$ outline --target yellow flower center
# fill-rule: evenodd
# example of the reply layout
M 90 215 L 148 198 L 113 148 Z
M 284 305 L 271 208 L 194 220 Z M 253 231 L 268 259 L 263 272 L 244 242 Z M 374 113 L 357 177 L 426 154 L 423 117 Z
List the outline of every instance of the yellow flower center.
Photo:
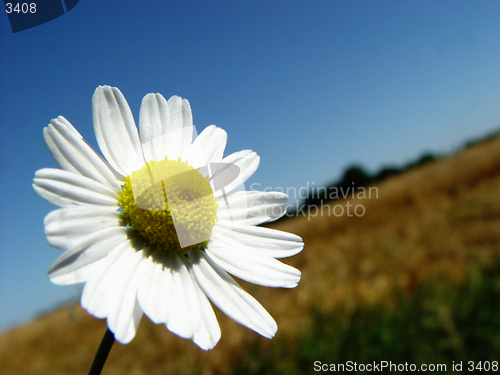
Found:
M 166 158 L 160 161 L 152 160 L 139 170 L 126 177 L 125 183 L 119 196 L 119 203 L 122 208 L 122 222 L 140 235 L 151 248 L 185 254 L 201 245 L 206 245 L 214 225 L 217 221 L 217 200 L 214 196 L 207 177 L 204 177 L 198 170 L 179 160 L 170 160 Z

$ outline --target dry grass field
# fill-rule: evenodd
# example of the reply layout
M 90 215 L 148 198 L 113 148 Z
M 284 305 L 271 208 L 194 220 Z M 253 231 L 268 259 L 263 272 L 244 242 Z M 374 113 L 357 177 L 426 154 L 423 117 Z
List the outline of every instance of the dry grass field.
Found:
M 326 207 L 317 217 L 296 217 L 275 223 L 270 227 L 295 233 L 303 238 L 305 247 L 302 253 L 284 261 L 302 270 L 302 279 L 297 289 L 287 290 L 265 288 L 242 283 L 268 310 L 277 321 L 279 329 L 274 340 L 268 340 L 239 325 L 217 311 L 223 337 L 214 349 L 205 353 L 190 341 L 179 338 L 160 326 L 153 325 L 145 316 L 142 321 L 135 339 L 128 345 L 115 344 L 103 371 L 105 375 L 131 374 L 211 374 L 246 373 L 292 373 L 289 367 L 309 342 L 313 342 L 318 316 L 344 322 L 347 330 L 341 331 L 349 338 L 349 322 L 355 311 L 380 311 L 384 314 L 398 313 L 405 298 L 409 300 L 420 291 L 423 285 L 458 291 L 473 279 L 498 268 L 500 261 L 500 136 L 491 140 L 385 181 L 377 186 L 379 198 L 358 199 L 330 202 L 330 208 L 336 205 L 363 205 L 366 213 L 363 217 L 328 216 Z M 76 304 L 43 316 L 24 326 L 13 329 L 0 336 L 0 374 L 87 374 L 98 346 L 106 328 L 105 321 L 90 316 Z M 427 310 L 433 312 L 442 326 L 442 338 L 451 342 L 451 354 L 467 352 L 467 340 L 460 336 L 452 309 L 438 301 Z M 314 373 L 311 360 L 307 368 L 295 373 Z M 490 333 L 498 338 L 500 334 L 493 326 Z M 329 348 L 333 360 L 336 354 Z M 389 353 L 384 360 L 392 360 Z M 273 371 L 264 364 L 272 364 Z M 372 323 L 377 328 L 379 321 Z

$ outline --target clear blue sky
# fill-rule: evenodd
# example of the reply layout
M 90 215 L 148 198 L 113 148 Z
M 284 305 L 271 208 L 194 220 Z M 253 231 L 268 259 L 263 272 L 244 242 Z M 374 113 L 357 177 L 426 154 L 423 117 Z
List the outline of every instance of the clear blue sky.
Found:
M 36 195 L 31 186 L 33 175 L 39 168 L 56 166 L 44 145 L 41 132 L 51 119 L 61 114 L 71 121 L 93 147 L 97 148 L 92 125 L 91 98 L 96 86 L 105 84 L 120 87 L 137 119 L 142 97 L 152 91 L 189 99 L 198 131 L 213 123 L 229 132 L 227 153 L 249 148 L 261 155 L 261 166 L 250 182 L 260 183 L 262 187 L 300 187 L 313 182 L 318 186 L 338 178 L 346 165 L 357 162 L 374 172 L 383 165 L 407 163 L 425 151 L 450 152 L 469 139 L 500 128 L 500 1 L 457 0 L 400 0 L 256 1 L 154 1 L 82 0 L 67 14 L 39 27 L 12 34 L 5 12 L 0 18 L 0 205 L 0 330 L 22 322 L 77 293 L 78 286 L 61 287 L 50 284 L 46 272 L 61 251 L 49 248 L 43 232 L 43 217 L 54 208 Z

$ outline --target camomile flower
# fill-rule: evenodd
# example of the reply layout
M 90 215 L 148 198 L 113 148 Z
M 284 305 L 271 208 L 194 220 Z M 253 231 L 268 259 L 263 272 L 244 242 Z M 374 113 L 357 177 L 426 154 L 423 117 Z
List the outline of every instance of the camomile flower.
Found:
M 260 158 L 248 149 L 222 158 L 228 134 L 212 124 L 195 137 L 190 105 L 187 100 L 174 96 L 167 101 L 159 94 L 147 94 L 140 108 L 138 131 L 126 100 L 117 88 L 103 86 L 96 89 L 92 102 L 94 129 L 103 158 L 92 149 L 73 126 L 62 116 L 52 120 L 44 130 L 44 138 L 50 152 L 62 169 L 42 169 L 36 172 L 33 185 L 36 192 L 44 199 L 60 208 L 49 213 L 44 220 L 46 234 L 49 244 L 64 251 L 49 270 L 50 281 L 61 285 L 85 283 L 80 304 L 91 314 L 99 318 L 107 318 L 108 327 L 120 343 L 129 343 L 134 337 L 142 315 L 146 314 L 155 324 L 163 323 L 173 333 L 192 340 L 204 350 L 214 348 L 222 333 L 209 300 L 231 318 L 267 338 L 274 337 L 278 326 L 266 310 L 228 274 L 262 286 L 294 288 L 300 279 L 300 271 L 277 260 L 297 254 L 304 247 L 301 238 L 289 233 L 256 226 L 277 219 L 284 214 L 288 198 L 284 193 L 245 191 L 239 188 L 256 171 Z

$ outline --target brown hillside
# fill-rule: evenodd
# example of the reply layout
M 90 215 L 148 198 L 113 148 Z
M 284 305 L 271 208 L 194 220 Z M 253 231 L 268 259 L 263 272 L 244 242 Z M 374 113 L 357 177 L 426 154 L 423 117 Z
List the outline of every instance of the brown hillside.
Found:
M 378 198 L 359 199 L 331 202 L 330 209 L 336 205 L 363 205 L 366 213 L 363 217 L 328 216 L 328 207 L 323 208 L 323 217 L 300 217 L 276 223 L 273 227 L 298 234 L 304 239 L 305 247 L 301 254 L 285 261 L 299 268 L 304 276 L 295 290 L 272 289 L 245 284 L 245 288 L 255 295 L 276 319 L 279 329 L 275 339 L 293 343 L 294 337 L 309 330 L 311 308 L 340 315 L 359 306 L 383 305 L 390 309 L 395 307 L 395 294 L 402 290 L 410 296 L 422 280 L 433 280 L 437 283 L 461 284 L 469 269 L 481 270 L 500 263 L 500 137 L 485 143 L 388 180 L 378 186 Z M 105 329 L 105 321 L 91 317 L 78 306 L 71 306 L 39 318 L 33 322 L 0 335 L 0 373 L 5 374 L 87 374 L 94 355 Z M 102 374 L 222 374 L 245 357 L 245 348 L 256 345 L 266 347 L 270 342 L 218 313 L 222 331 L 221 342 L 211 351 L 203 352 L 191 342 L 177 337 L 161 326 L 156 326 L 144 318 L 135 339 L 127 346 L 115 344 Z

